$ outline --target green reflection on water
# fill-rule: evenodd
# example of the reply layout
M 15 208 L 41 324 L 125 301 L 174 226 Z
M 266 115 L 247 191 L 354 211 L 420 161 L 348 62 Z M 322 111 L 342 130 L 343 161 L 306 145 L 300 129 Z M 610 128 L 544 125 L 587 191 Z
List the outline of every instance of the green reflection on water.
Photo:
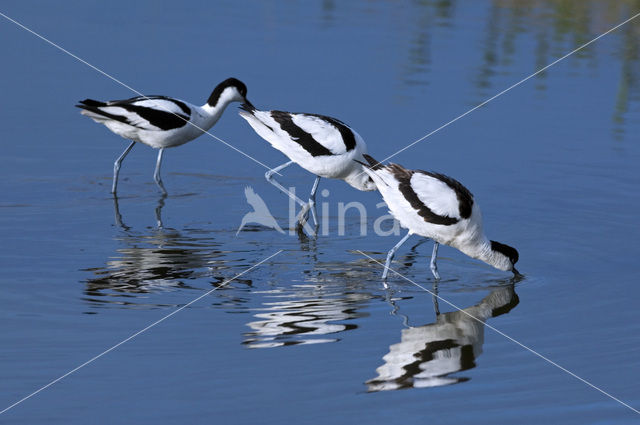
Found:
M 479 43 L 481 49 L 480 62 L 472 73 L 472 81 L 478 91 L 478 103 L 494 94 L 497 89 L 504 89 L 496 84 L 497 76 L 509 72 L 517 56 L 534 58 L 530 66 L 531 74 L 640 12 L 640 0 L 495 0 L 488 3 L 486 14 L 477 17 L 484 27 L 483 38 Z M 621 68 L 612 116 L 614 137 L 622 138 L 632 102 L 637 102 L 640 97 L 638 78 L 640 74 L 640 18 L 626 24 L 607 36 L 614 45 L 614 61 L 596 42 L 577 52 L 567 59 L 573 73 L 579 74 L 586 69 L 593 69 L 600 63 L 610 63 Z M 441 26 L 460 28 L 469 24 L 459 11 L 466 6 L 465 2 L 452 0 L 444 1 L 424 0 L 415 3 L 417 9 L 407 54 L 409 64 L 404 71 L 404 84 L 427 85 L 431 62 L 431 47 L 434 28 Z M 535 87 L 539 90 L 547 90 L 546 80 L 548 70 L 535 76 Z

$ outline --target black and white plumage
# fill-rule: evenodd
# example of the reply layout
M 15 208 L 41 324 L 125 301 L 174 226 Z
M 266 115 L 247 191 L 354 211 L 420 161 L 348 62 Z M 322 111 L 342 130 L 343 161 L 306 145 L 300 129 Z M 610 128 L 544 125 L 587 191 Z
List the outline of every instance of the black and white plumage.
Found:
M 166 96 L 140 96 L 128 99 L 103 102 L 90 99 L 82 100 L 75 106 L 82 109 L 81 113 L 104 125 L 112 131 L 132 142 L 114 164 L 114 172 L 112 193 L 116 194 L 118 175 L 121 163 L 137 141 L 159 150 L 154 179 L 165 195 L 166 191 L 160 177 L 160 168 L 164 149 L 182 145 L 196 138 L 208 130 L 218 121 L 228 104 L 232 102 L 246 102 L 247 89 L 244 83 L 234 78 L 230 78 L 217 85 L 204 105 L 199 106 Z
M 298 223 L 304 226 L 310 210 L 316 227 L 315 196 L 320 178 L 324 177 L 344 180 L 353 187 L 359 190 L 367 191 L 377 189 L 372 179 L 364 173 L 364 169 L 358 161 L 366 151 L 366 144 L 358 133 L 338 119 L 322 115 L 306 113 L 295 113 L 273 110 L 264 111 L 258 110 L 249 103 L 244 103 L 241 108 L 240 114 L 262 138 L 269 142 L 273 147 L 286 155 L 290 161 L 267 172 L 265 176 L 268 181 L 296 201 L 302 207 Z M 294 163 L 317 176 L 307 204 L 276 182 L 272 175 Z
M 389 351 L 383 358 L 384 364 L 376 369 L 377 377 L 366 382 L 369 391 L 396 390 L 406 388 L 422 388 L 449 385 L 470 379 L 455 374 L 476 367 L 476 359 L 483 352 L 485 322 L 490 318 L 508 313 L 519 304 L 519 298 L 512 285 L 495 288 L 491 293 L 475 305 L 463 309 L 440 314 L 436 296 L 433 304 L 436 309 L 436 322 L 427 325 L 406 327 L 401 332 L 401 340 L 389 347 Z
M 438 244 L 450 245 L 471 257 L 485 262 L 500 270 L 518 273 L 514 266 L 518 259 L 517 249 L 488 239 L 483 232 L 481 212 L 470 191 L 453 178 L 437 173 L 419 170 L 409 170 L 397 164 L 382 165 L 370 156 L 365 154 L 365 158 L 369 164 L 364 170 L 374 180 L 392 215 L 399 221 L 401 226 L 409 230 L 406 236 L 389 251 L 383 274 L 383 280 L 387 276 L 389 265 L 397 249 L 414 233 L 431 239 L 435 242 L 430 267 L 435 278 L 439 279 L 436 263 Z

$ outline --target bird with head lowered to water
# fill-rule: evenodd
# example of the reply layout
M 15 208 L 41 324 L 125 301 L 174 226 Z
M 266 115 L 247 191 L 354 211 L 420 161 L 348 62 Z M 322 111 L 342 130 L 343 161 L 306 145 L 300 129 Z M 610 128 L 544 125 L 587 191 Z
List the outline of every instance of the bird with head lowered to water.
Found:
M 490 240 L 484 234 L 480 209 L 470 191 L 455 179 L 439 173 L 420 170 L 409 170 L 398 164 L 383 165 L 365 153 L 364 157 L 368 163 L 365 167 L 365 171 L 374 181 L 391 213 L 408 232 L 388 253 L 382 279 L 386 279 L 390 264 L 397 250 L 411 235 L 415 234 L 432 239 L 434 243 L 430 267 L 435 278 L 439 279 L 436 261 L 439 244 L 444 244 L 455 248 L 473 258 L 478 259 L 500 270 L 511 271 L 515 274 L 519 274 L 514 266 L 518 260 L 519 255 L 516 249 L 504 244 Z

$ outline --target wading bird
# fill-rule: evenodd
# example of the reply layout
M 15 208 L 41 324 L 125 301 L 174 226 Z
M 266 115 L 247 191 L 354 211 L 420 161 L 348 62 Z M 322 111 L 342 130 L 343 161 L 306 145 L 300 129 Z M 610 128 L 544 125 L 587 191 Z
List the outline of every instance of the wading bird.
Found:
M 443 174 L 419 170 L 409 170 L 397 164 L 383 165 L 365 153 L 364 157 L 368 163 L 364 170 L 374 181 L 383 197 L 391 213 L 408 232 L 388 253 L 382 279 L 386 279 L 390 264 L 398 248 L 414 233 L 432 239 L 434 243 L 430 267 L 435 278 L 439 279 L 436 262 L 438 247 L 440 243 L 454 247 L 470 257 L 481 260 L 498 269 L 519 274 L 514 267 L 519 255 L 516 249 L 498 242 L 489 240 L 484 234 L 480 209 L 469 190 L 456 180 Z
M 81 113 L 104 125 L 113 132 L 132 141 L 114 163 L 112 193 L 116 195 L 119 170 L 123 160 L 137 142 L 159 149 L 154 176 L 154 180 L 164 195 L 167 194 L 160 176 L 160 171 L 163 153 L 165 148 L 180 146 L 196 138 L 208 130 L 218 121 L 226 107 L 232 102 L 246 102 L 247 89 L 244 83 L 234 78 L 230 78 L 217 85 L 204 105 L 198 106 L 176 99 L 164 96 L 140 96 L 124 100 L 115 100 L 106 102 L 88 99 L 79 102 L 76 106 L 82 109 Z
M 339 179 L 343 180 L 358 190 L 367 191 L 376 189 L 374 182 L 364 171 L 363 166 L 354 160 L 360 160 L 366 151 L 366 144 L 359 134 L 338 119 L 316 114 L 286 112 L 274 110 L 264 111 L 258 110 L 248 102 L 241 106 L 240 115 L 249 123 L 256 133 L 291 160 L 269 171 L 264 175 L 268 181 L 300 205 L 302 209 L 298 216 L 298 226 L 304 226 L 310 210 L 316 229 L 318 224 L 315 206 L 315 197 L 321 177 Z M 317 176 L 309 196 L 309 202 L 305 203 L 275 180 L 273 175 L 294 163 Z

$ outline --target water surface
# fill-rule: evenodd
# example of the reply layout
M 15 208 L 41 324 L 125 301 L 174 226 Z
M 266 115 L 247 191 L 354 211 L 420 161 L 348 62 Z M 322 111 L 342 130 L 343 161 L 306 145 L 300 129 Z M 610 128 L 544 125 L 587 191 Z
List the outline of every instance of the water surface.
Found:
M 518 248 L 523 279 L 516 281 L 445 246 L 439 252 L 440 283 L 435 287 L 428 265 L 432 245 L 412 238 L 400 251 L 393 266 L 409 280 L 394 276 L 386 289 L 380 281 L 381 267 L 361 252 L 381 262 L 400 236 L 378 236 L 372 231 L 375 220 L 386 213 L 377 193 L 356 192 L 340 181 L 321 181 L 329 234 L 314 240 L 251 225 L 235 236 L 243 215 L 251 210 L 243 192 L 250 185 L 264 200 L 282 227 L 288 228 L 288 200 L 263 179 L 264 168 L 207 136 L 166 153 L 162 173 L 170 197 L 160 198 L 152 178 L 156 151 L 138 145 L 123 163 L 117 201 L 110 196 L 112 163 L 127 143 L 79 114 L 72 105 L 81 98 L 127 98 L 133 93 L 2 18 L 0 28 L 3 63 L 0 174 L 0 259 L 0 410 L 214 288 L 204 298 L 2 415 L 8 423 L 138 423 L 425 423 L 636 423 L 637 414 L 505 338 L 495 328 L 637 409 L 640 405 L 640 314 L 636 259 L 640 256 L 638 210 L 640 107 L 640 22 L 633 21 L 393 158 L 404 166 L 444 172 L 467 184 L 482 207 L 488 236 Z M 157 2 L 95 4 L 77 1 L 37 6 L 9 0 L 0 10 L 141 92 L 174 96 L 202 104 L 218 81 L 233 75 L 248 84 L 250 100 L 260 107 L 320 113 L 338 117 L 358 130 L 375 158 L 384 158 L 640 11 L 636 1 L 450 1 L 415 2 L 401 7 L 396 2 L 257 2 L 241 6 L 228 2 L 180 4 Z M 211 132 L 271 167 L 287 160 L 254 134 L 232 106 Z M 357 210 L 348 211 L 345 235 L 338 234 L 339 202 L 360 201 L 367 209 L 367 235 L 360 235 Z M 280 180 L 302 192 L 310 189 L 314 178 L 298 167 L 288 167 Z M 281 254 L 235 279 L 229 280 L 280 250 Z

